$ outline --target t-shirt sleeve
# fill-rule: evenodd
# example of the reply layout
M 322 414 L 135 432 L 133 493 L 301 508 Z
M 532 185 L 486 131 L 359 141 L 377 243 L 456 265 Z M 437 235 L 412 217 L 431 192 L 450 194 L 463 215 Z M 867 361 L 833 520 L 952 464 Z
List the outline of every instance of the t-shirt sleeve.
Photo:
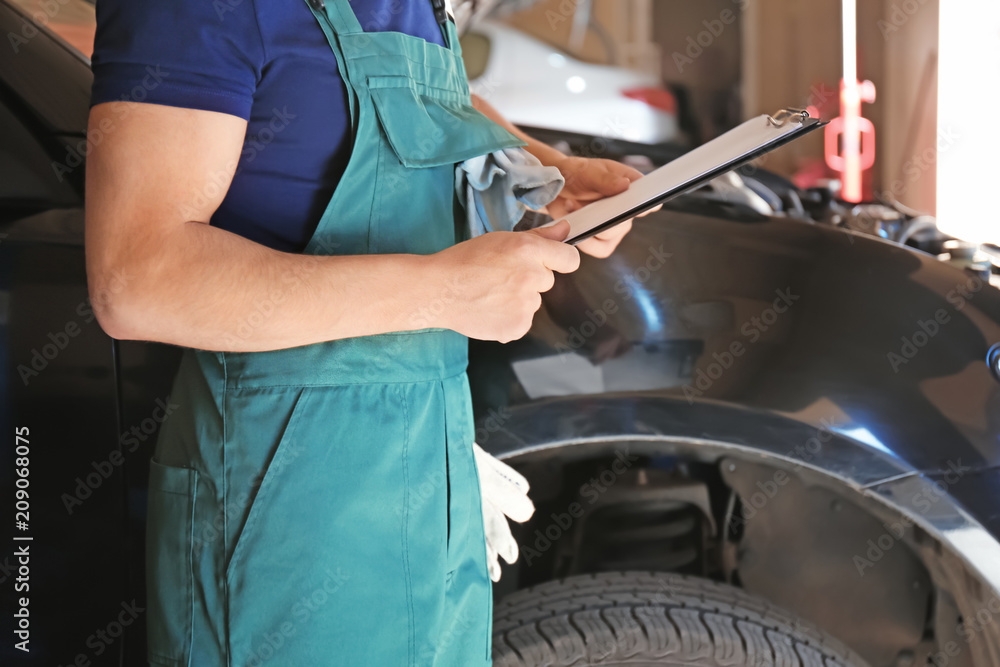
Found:
M 92 64 L 94 76 L 90 105 L 119 100 L 151 103 L 220 112 L 249 119 L 253 98 L 265 59 L 263 43 L 253 0 L 96 0 L 97 27 Z

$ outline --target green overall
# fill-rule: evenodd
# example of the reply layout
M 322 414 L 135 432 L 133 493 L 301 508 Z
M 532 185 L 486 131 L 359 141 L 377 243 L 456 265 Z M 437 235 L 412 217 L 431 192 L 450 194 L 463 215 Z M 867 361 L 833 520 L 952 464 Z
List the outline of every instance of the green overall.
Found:
M 461 667 L 490 666 L 492 591 L 487 569 L 478 481 L 472 450 L 474 430 L 467 376 L 467 339 L 451 330 L 423 328 L 417 331 L 347 339 L 263 353 L 226 353 L 185 349 L 170 399 L 179 406 L 162 427 L 150 469 L 147 540 L 148 658 L 153 665 L 203 667 L 276 665 L 298 667 L 435 665 Z M 464 239 L 454 188 L 456 162 L 523 142 L 473 109 L 453 23 L 444 26 L 447 48 L 396 32 L 364 33 L 347 0 L 326 0 L 326 8 L 311 7 L 334 52 L 349 93 L 353 146 L 350 162 L 305 252 L 311 254 L 435 253 Z M 309 275 L 292 275 L 261 299 L 275 301 L 308 281 Z M 426 304 L 414 304 L 415 329 L 436 305 L 431 294 Z

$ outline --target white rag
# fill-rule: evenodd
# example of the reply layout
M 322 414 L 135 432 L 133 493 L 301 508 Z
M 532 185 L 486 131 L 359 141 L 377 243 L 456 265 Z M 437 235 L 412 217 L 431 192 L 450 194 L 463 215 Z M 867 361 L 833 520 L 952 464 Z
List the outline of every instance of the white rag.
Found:
M 557 168 L 544 166 L 531 154 L 522 147 L 512 147 L 466 160 L 456 166 L 456 191 L 466 210 L 470 239 L 490 231 L 510 231 L 521 219 L 527 209 L 538 210 L 550 203 L 557 197 L 566 181 Z

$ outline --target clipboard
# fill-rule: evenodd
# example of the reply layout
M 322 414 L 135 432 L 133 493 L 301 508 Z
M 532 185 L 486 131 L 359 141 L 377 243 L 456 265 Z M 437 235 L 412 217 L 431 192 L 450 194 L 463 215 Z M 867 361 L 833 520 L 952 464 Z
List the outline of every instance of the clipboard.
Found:
M 570 231 L 564 242 L 575 245 L 588 238 L 663 203 L 704 185 L 713 179 L 814 130 L 826 125 L 828 121 L 811 118 L 806 110 L 784 109 L 773 115 L 764 114 L 747 121 L 633 182 L 628 190 L 617 195 L 593 202 L 580 209 L 542 226 L 550 226 L 566 219 L 570 224 Z

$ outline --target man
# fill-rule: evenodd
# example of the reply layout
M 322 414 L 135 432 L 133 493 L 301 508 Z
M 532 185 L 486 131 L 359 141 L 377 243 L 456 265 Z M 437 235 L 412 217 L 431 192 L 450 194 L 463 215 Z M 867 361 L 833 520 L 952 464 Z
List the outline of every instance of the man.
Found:
M 453 25 L 426 0 L 170 0 L 162 3 L 100 0 L 90 128 L 103 136 L 88 158 L 86 243 L 90 290 L 103 294 L 115 280 L 116 290 L 97 313 L 101 326 L 115 338 L 158 341 L 186 347 L 170 398 L 180 406 L 163 427 L 151 462 L 147 543 L 149 661 L 156 665 L 490 665 L 491 602 L 466 366 L 466 336 L 507 342 L 524 335 L 555 272 L 572 272 L 580 264 L 577 249 L 562 243 L 568 224 L 526 233 L 498 232 L 464 241 L 455 213 L 454 168 L 457 161 L 523 144 L 544 163 L 561 168 L 568 184 L 550 210 L 556 216 L 623 189 L 640 174 L 616 162 L 570 158 L 517 132 L 482 100 L 470 100 Z M 578 247 L 594 255 L 608 256 L 629 226 L 623 225 Z

